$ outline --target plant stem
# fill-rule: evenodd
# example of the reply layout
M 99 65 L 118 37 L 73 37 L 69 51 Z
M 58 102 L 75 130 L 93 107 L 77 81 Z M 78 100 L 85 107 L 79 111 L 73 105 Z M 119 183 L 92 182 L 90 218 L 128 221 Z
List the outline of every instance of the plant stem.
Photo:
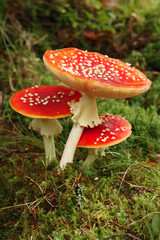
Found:
M 95 152 L 95 149 L 89 149 L 88 151 L 88 155 L 84 162 L 83 163 L 82 168 L 89 168 L 89 167 L 95 160 L 97 156 Z
M 93 128 L 95 126 L 99 125 L 101 122 L 99 118 L 97 106 L 96 101 L 96 96 L 84 95 L 80 98 L 80 102 L 73 101 L 69 103 L 71 112 L 73 113 L 73 115 L 72 119 L 74 123 L 71 131 L 67 141 L 65 147 L 60 163 L 60 167 L 63 171 L 67 163 L 73 163 L 73 159 L 76 148 L 77 145 L 85 127 L 89 127 Z
M 73 163 L 73 159 L 76 148 L 80 138 L 83 132 L 84 128 L 85 127 L 81 127 L 79 124 L 75 123 L 74 122 L 72 129 L 70 133 L 67 141 L 65 147 L 60 163 L 60 167 L 63 171 L 67 163 Z
M 43 135 L 43 140 L 45 152 L 46 162 L 46 166 L 48 166 L 50 162 L 52 162 L 53 159 L 56 159 L 55 145 L 54 140 L 54 135 L 53 137 L 49 136 L 48 137 L 44 136 Z
M 40 132 L 41 136 L 43 136 L 44 147 L 45 151 L 46 162 L 46 166 L 54 159 L 56 159 L 55 144 L 54 140 L 54 136 L 59 134 L 62 130 L 62 126 L 60 124 L 57 119 L 33 119 L 29 127 L 29 128 L 33 128 L 35 130 Z
M 104 147 L 100 147 L 102 148 L 89 148 L 88 151 L 88 155 L 84 162 L 83 163 L 82 167 L 85 168 L 89 168 L 91 164 L 95 161 L 97 156 L 99 155 L 100 156 L 105 156 L 105 150 L 106 148 Z
M 92 128 L 100 124 L 101 122 L 99 118 L 98 111 L 97 107 L 96 98 L 95 96 L 85 95 L 84 95 L 80 98 L 79 102 L 73 101 L 67 104 L 71 105 L 70 106 L 70 110 L 73 114 L 72 120 L 81 126 L 86 127 L 90 127 Z

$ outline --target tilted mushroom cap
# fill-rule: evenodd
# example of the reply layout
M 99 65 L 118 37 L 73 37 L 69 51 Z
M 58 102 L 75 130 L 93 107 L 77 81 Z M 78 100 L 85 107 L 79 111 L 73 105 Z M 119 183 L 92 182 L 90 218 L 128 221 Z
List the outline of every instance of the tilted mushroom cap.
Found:
M 111 58 L 98 53 L 83 51 L 76 48 L 67 48 L 59 50 L 47 50 L 44 55 L 43 59 L 46 66 L 59 80 L 63 82 L 67 85 L 85 93 L 88 95 L 92 95 L 97 97 L 112 98 L 116 99 L 132 97 L 140 94 L 148 90 L 151 84 L 151 81 L 145 77 L 143 73 L 133 67 L 131 67 L 119 60 Z
M 116 115 L 113 115 L 107 114 L 105 115 L 101 115 L 99 116 L 101 120 L 101 124 L 93 128 L 85 128 L 81 137 L 77 145 L 78 147 L 93 148 L 98 148 L 111 146 L 119 143 L 126 139 L 126 138 L 130 136 L 131 132 L 131 127 L 130 123 L 126 120 Z
M 62 131 L 62 127 L 57 120 L 57 118 L 65 117 L 73 114 L 70 111 L 70 107 L 68 103 L 73 100 L 78 101 L 82 95 L 80 92 L 68 87 L 63 86 L 59 85 L 49 85 L 47 86 L 37 86 L 28 88 L 17 92 L 12 96 L 10 100 L 10 104 L 13 109 L 19 113 L 29 117 L 33 118 L 29 128 L 33 128 L 34 130 L 39 131 L 43 138 L 45 152 L 46 158 L 46 165 L 48 165 L 52 160 L 56 158 L 56 154 L 54 140 L 54 136 L 58 134 Z
M 73 114 L 70 111 L 70 107 L 67 103 L 73 100 L 79 101 L 79 100 L 82 95 L 80 92 L 68 87 L 59 85 L 48 85 L 46 86 L 36 86 L 21 90 L 17 92 L 11 97 L 10 102 L 12 108 L 19 113 L 29 117 L 36 118 L 48 118 L 52 119 L 55 118 L 59 118 L 71 115 Z

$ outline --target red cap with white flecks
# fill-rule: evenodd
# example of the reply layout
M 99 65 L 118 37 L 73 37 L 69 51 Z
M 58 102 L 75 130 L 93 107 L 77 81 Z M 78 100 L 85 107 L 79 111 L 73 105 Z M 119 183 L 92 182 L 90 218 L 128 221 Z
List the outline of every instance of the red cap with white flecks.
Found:
M 116 99 L 132 97 L 140 94 L 148 90 L 152 82 L 141 72 L 135 68 L 130 66 L 117 59 L 110 58 L 101 54 L 94 52 L 89 52 L 80 50 L 76 48 L 66 48 L 59 50 L 47 50 L 44 55 L 43 59 L 46 66 L 59 80 L 63 82 L 67 85 L 76 89 L 83 92 L 88 95 L 92 95 L 97 97 L 112 98 Z
M 36 86 L 21 90 L 17 92 L 11 97 L 10 102 L 11 107 L 16 111 L 23 115 L 34 118 L 59 118 L 71 115 L 73 114 L 70 111 L 70 106 L 67 104 L 73 100 L 78 101 L 82 95 L 80 92 L 68 87 L 59 85 L 48 85 L 46 86 Z
M 85 128 L 81 137 L 77 145 L 78 147 L 93 148 L 98 148 L 110 146 L 117 144 L 121 142 L 131 135 L 131 127 L 130 123 L 126 120 L 116 115 L 113 115 L 107 114 L 105 115 L 100 115 L 101 124 L 93 128 Z

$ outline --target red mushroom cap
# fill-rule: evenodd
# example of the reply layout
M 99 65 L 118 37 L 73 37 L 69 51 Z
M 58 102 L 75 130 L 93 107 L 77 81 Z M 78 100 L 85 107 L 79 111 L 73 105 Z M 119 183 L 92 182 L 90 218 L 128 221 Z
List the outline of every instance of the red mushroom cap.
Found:
M 85 128 L 81 137 L 77 145 L 78 147 L 93 148 L 98 148 L 105 147 L 117 144 L 126 139 L 131 133 L 131 126 L 129 122 L 122 118 L 116 115 L 113 115 L 107 114 L 105 115 L 101 115 L 99 116 L 101 120 L 101 124 L 93 128 Z
M 127 64 L 123 63 L 122 61 L 105 56 L 98 53 L 83 51 L 76 48 L 65 48 L 67 49 L 55 50 L 56 51 L 48 50 L 46 51 L 43 58 L 45 64 L 50 71 L 61 81 L 62 81 L 69 86 L 74 88 L 87 94 L 88 95 L 93 95 L 97 97 L 111 98 L 115 98 L 115 99 L 132 97 L 140 94 L 148 90 L 151 84 L 151 81 L 145 77 L 143 73 L 133 67 L 131 67 Z
M 68 87 L 59 85 L 48 85 L 46 86 L 37 86 L 28 88 L 17 92 L 11 97 L 10 102 L 11 107 L 16 111 L 26 116 L 34 118 L 48 118 L 52 119 L 55 118 L 59 118 L 71 115 L 73 114 L 70 111 L 70 107 L 67 103 L 73 100 L 79 101 L 79 100 L 82 95 L 80 92 Z

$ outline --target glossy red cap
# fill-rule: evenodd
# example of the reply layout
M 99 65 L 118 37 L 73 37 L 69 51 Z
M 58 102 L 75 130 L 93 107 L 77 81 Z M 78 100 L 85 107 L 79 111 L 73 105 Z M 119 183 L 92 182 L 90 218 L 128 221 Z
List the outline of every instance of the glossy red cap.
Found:
M 78 101 L 82 95 L 80 92 L 68 87 L 60 85 L 48 85 L 46 86 L 36 86 L 21 90 L 17 92 L 11 97 L 10 102 L 11 107 L 16 111 L 26 116 L 34 118 L 59 118 L 71 115 L 73 114 L 70 111 L 70 107 L 67 103 L 73 100 Z
M 150 80 L 146 78 L 144 74 L 135 68 L 130 66 L 117 59 L 110 58 L 99 53 L 83 51 L 76 48 L 67 48 L 59 50 L 47 50 L 44 55 L 43 59 L 45 64 L 50 71 L 61 81 L 69 86 L 85 93 L 88 95 L 93 95 L 97 97 L 112 98 L 116 99 L 132 97 L 140 94 L 148 90 L 151 84 Z
M 111 146 L 119 143 L 126 139 L 126 138 L 130 136 L 131 132 L 131 127 L 130 123 L 126 120 L 116 115 L 113 115 L 107 114 L 105 115 L 100 115 L 101 124 L 93 128 L 85 128 L 81 137 L 77 145 L 78 147 L 93 148 L 98 148 Z

